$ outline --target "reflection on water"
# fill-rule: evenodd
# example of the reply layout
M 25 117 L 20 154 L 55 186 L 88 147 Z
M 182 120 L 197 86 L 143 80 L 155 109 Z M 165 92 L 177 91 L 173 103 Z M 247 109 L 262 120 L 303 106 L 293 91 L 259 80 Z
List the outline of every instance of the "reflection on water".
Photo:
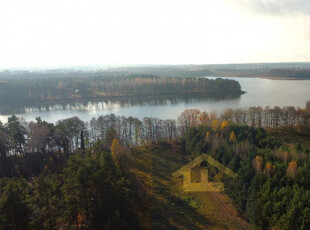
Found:
M 120 115 L 137 117 L 141 119 L 144 117 L 156 117 L 164 119 L 175 118 L 186 109 L 195 108 L 207 111 L 221 111 L 227 108 L 246 108 L 252 106 L 287 106 L 304 107 L 307 100 L 310 100 L 310 80 L 276 80 L 253 78 L 231 78 L 237 80 L 240 84 L 242 89 L 248 93 L 235 97 L 206 98 L 204 97 L 180 97 L 176 98 L 172 97 L 142 98 L 133 98 L 97 101 L 87 101 L 67 103 L 52 105 L 54 104 L 47 105 L 20 107 L 0 108 L 0 114 L 8 114 L 8 115 L 0 115 L 0 120 L 5 123 L 9 114 L 19 114 L 27 120 L 33 120 L 39 116 L 43 119 L 52 122 L 62 119 L 74 116 L 78 116 L 83 120 L 88 121 L 93 117 L 113 113 Z
M 70 103 L 51 105 L 23 107 L 23 113 L 28 113 L 44 111 L 70 110 L 81 111 L 88 111 L 117 110 L 122 107 L 141 106 L 156 106 L 163 105 L 167 106 L 172 105 L 176 105 L 180 103 L 194 103 L 200 101 L 219 101 L 223 100 L 236 99 L 240 98 L 240 95 L 236 96 L 216 97 L 202 97 L 194 96 L 196 97 L 186 96 L 182 96 L 177 98 L 173 97 L 167 97 L 145 98 L 132 98 L 111 100 L 111 99 L 99 101 L 86 101 Z
M 17 114 L 23 117 L 27 120 L 33 120 L 39 116 L 43 119 L 52 122 L 69 117 L 77 116 L 86 121 L 87 121 L 94 117 L 111 113 L 122 116 L 123 115 L 137 117 L 141 119 L 144 117 L 157 117 L 165 119 L 170 118 L 175 118 L 183 111 L 187 108 L 192 108 L 196 106 L 201 107 L 204 103 L 216 104 L 222 101 L 222 103 L 229 101 L 240 100 L 240 95 L 237 96 L 215 97 L 209 97 L 197 96 L 193 97 L 189 96 L 183 96 L 176 98 L 171 96 L 169 97 L 160 97 L 152 98 L 148 97 L 140 98 L 134 98 L 94 101 L 84 101 L 51 105 L 42 105 L 19 107 L 14 107 L 6 108 L 5 111 L 8 115 L 0 115 L 0 119 L 2 122 L 6 122 L 8 116 L 12 114 Z

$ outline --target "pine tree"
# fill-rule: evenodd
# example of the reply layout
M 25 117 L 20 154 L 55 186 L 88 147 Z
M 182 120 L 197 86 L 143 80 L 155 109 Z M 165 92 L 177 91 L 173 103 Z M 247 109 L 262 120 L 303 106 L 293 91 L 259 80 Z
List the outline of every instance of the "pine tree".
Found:
M 85 146 L 84 137 L 84 133 L 82 129 L 81 134 L 81 149 L 84 150 L 85 150 Z
M 32 212 L 30 197 L 30 187 L 26 180 L 22 178 L 2 178 L 0 181 L 0 229 L 25 229 L 25 230 L 29 229 L 30 219 Z

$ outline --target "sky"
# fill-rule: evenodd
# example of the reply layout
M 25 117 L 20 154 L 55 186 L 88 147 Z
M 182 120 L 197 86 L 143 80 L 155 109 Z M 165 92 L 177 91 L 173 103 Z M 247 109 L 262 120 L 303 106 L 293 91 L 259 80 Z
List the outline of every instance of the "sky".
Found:
M 158 64 L 209 64 L 275 62 L 310 62 L 310 0 L 304 0 L 90 0 L 0 0 L 0 68 L 47 67 L 99 65 Z

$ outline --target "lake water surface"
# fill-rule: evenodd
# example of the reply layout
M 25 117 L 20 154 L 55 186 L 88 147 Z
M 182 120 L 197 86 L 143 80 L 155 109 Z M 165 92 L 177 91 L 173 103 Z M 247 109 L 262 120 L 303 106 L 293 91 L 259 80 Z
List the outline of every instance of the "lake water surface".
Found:
M 238 97 L 231 98 L 179 99 L 168 99 L 136 101 L 128 100 L 127 101 L 85 102 L 74 103 L 62 105 L 56 105 L 45 107 L 26 107 L 25 112 L 17 115 L 23 117 L 28 121 L 35 120 L 39 115 L 44 121 L 53 122 L 70 117 L 77 116 L 84 121 L 88 121 L 93 117 L 113 113 L 116 115 L 132 116 L 141 119 L 144 117 L 156 117 L 164 119 L 172 118 L 175 119 L 182 112 L 186 109 L 195 108 L 210 112 L 214 111 L 219 112 L 227 108 L 246 108 L 252 106 L 286 106 L 304 107 L 307 100 L 310 100 L 310 80 L 276 80 L 256 78 L 228 78 L 239 81 L 242 90 L 248 92 Z M 0 121 L 5 122 L 10 115 L 0 115 Z

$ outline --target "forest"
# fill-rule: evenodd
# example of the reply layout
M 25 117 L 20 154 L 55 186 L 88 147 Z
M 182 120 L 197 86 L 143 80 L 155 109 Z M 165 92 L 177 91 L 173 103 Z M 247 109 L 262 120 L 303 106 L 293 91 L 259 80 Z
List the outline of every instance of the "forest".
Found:
M 223 120 L 222 123 L 207 127 L 203 126 L 193 127 L 186 133 L 183 143 L 188 153 L 196 155 L 203 153 L 209 154 L 223 164 L 229 166 L 233 171 L 237 172 L 237 177 L 231 182 L 221 172 L 214 172 L 215 177 L 219 177 L 226 181 L 228 188 L 226 191 L 232 199 L 237 209 L 258 229 L 309 229 L 310 225 L 310 182 L 309 177 L 310 169 L 309 148 L 299 144 L 291 145 L 286 144 L 271 136 L 262 128 L 258 128 L 242 125 L 232 124 Z
M 9 105 L 26 105 L 39 103 L 75 101 L 86 99 L 125 97 L 145 96 L 174 95 L 174 96 L 181 95 L 212 95 L 219 96 L 238 95 L 242 94 L 241 87 L 237 81 L 218 78 L 214 80 L 203 78 L 181 78 L 161 77 L 153 75 L 144 75 L 135 74 L 128 76 L 103 76 L 91 77 L 69 78 L 71 77 L 61 78 L 31 79 L 5 80 L 0 81 L 0 102 L 2 106 Z
M 228 188 L 226 192 L 231 197 L 237 210 L 254 226 L 260 229 L 310 229 L 310 183 L 309 179 L 310 167 L 309 149 L 310 123 L 310 100 L 304 108 L 286 107 L 263 108 L 255 107 L 234 110 L 229 109 L 220 114 L 203 112 L 196 109 L 186 110 L 175 120 L 164 120 L 147 117 L 142 120 L 131 117 L 119 117 L 112 114 L 95 118 L 85 122 L 76 117 L 60 120 L 55 124 L 44 121 L 38 117 L 34 123 L 12 115 L 6 124 L 0 124 L 0 229 L 137 229 L 145 227 L 141 225 L 136 207 L 141 199 L 138 195 L 141 187 L 128 171 L 132 151 L 138 148 L 158 145 L 167 142 L 177 142 L 190 158 L 206 152 L 239 175 L 232 182 L 216 171 L 218 177 L 223 178 Z M 296 140 L 288 144 L 279 137 L 296 135 L 307 140 L 303 143 Z

